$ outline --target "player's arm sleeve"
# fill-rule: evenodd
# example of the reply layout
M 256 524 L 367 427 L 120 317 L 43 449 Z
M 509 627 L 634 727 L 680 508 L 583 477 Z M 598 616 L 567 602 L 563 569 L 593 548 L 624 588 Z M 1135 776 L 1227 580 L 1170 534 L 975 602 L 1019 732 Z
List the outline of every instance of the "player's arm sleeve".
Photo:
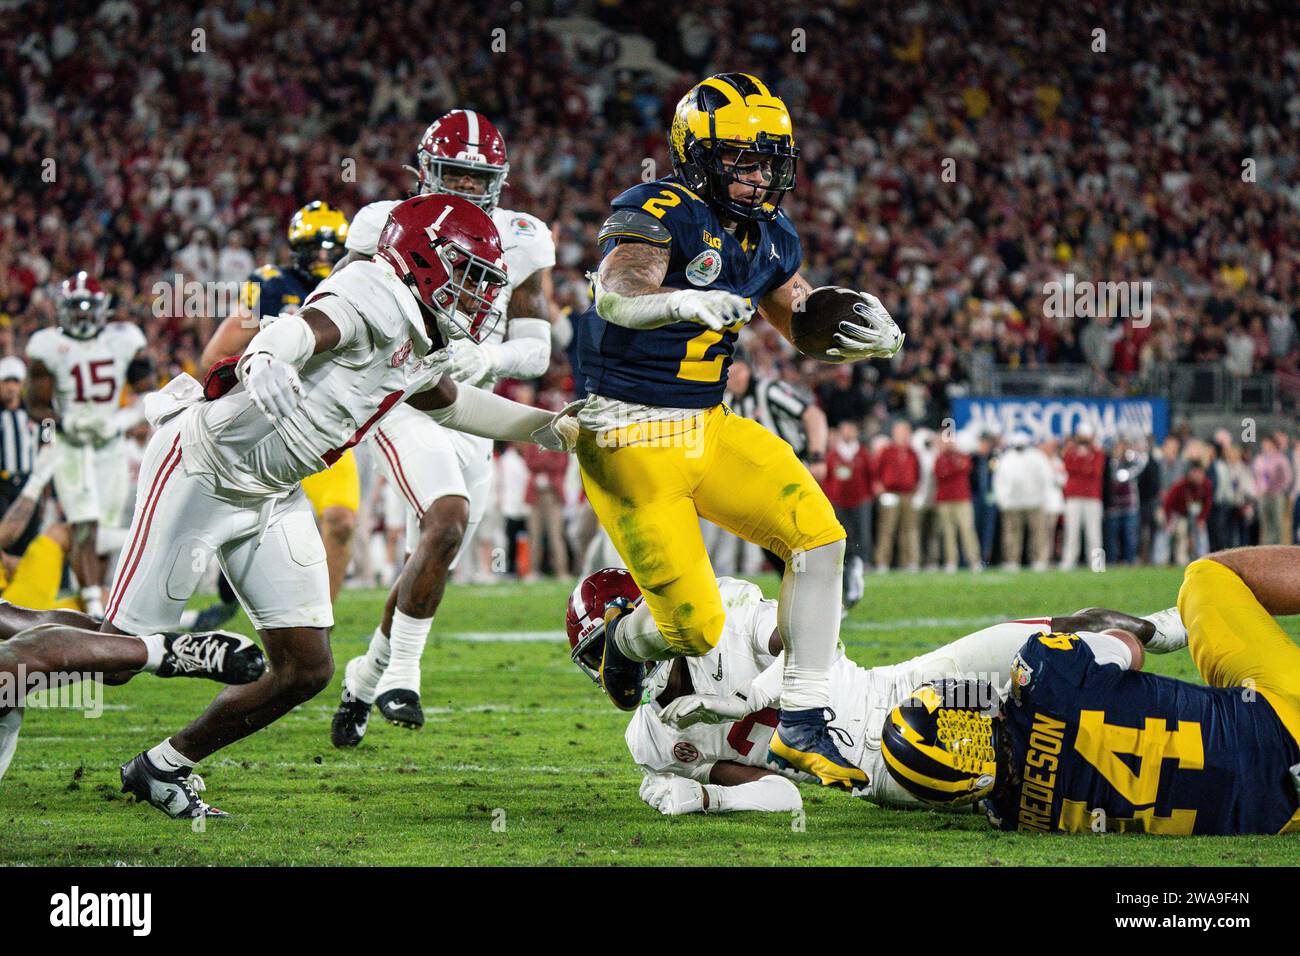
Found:
M 719 813 L 743 811 L 776 812 L 792 812 L 802 808 L 802 799 L 797 785 L 792 781 L 778 774 L 770 774 L 753 781 L 732 786 L 706 784 L 704 788 L 710 799 L 705 813 Z
M 506 377 L 528 379 L 540 377 L 549 367 L 551 352 L 551 325 L 544 318 L 513 318 L 509 320 L 508 337 L 504 342 L 481 346 L 489 351 L 492 364 L 498 372 Z
M 370 257 L 375 255 L 380 234 L 386 223 L 390 209 L 398 203 L 390 201 L 382 201 L 369 204 L 358 211 L 349 224 L 348 235 L 345 241 L 345 248 L 362 256 Z
M 451 383 L 448 377 L 444 376 L 431 387 L 412 397 L 407 403 L 446 427 L 481 437 L 525 443 L 540 443 L 532 436 L 553 423 L 557 413 L 523 405 L 488 391 L 461 383 Z M 451 402 L 444 405 L 435 405 L 425 396 L 434 396 L 439 401 L 446 401 L 445 389 L 450 390 Z
M 1124 670 L 1138 669 L 1132 651 L 1126 642 L 1110 634 L 1094 633 L 1080 634 L 1080 640 L 1091 650 L 1095 663 L 1102 666 L 1115 665 Z

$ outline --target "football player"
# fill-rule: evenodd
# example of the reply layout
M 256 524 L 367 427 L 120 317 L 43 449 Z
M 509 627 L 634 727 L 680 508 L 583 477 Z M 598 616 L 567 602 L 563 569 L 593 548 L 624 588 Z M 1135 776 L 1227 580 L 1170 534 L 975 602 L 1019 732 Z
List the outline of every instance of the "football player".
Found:
M 1209 687 L 1140 672 L 1144 656 L 1141 642 L 1128 627 L 1082 628 L 1052 623 L 1027 640 L 1012 661 L 1010 694 L 991 708 L 974 699 L 980 693 L 964 680 L 925 684 L 890 712 L 881 738 L 887 769 L 899 785 L 927 804 L 956 805 L 981 802 L 994 826 L 1021 832 L 1139 832 L 1176 835 L 1300 833 L 1300 650 L 1273 617 L 1300 613 L 1300 546 L 1276 546 L 1222 551 L 1188 565 L 1177 601 L 1192 658 Z
M 306 298 L 329 273 L 343 254 L 350 223 L 342 213 L 322 201 L 314 201 L 297 210 L 289 223 L 288 238 L 292 262 L 283 268 L 268 264 L 256 269 L 244 285 L 239 313 L 225 317 L 202 353 L 199 371 L 204 374 L 220 359 L 240 355 L 260 328 L 280 316 L 298 312 Z M 336 599 L 346 575 L 360 501 L 360 482 L 354 453 L 350 448 L 333 465 L 303 480 L 302 485 L 320 525 L 329 573 L 331 602 Z M 200 614 L 196 628 L 205 629 L 218 626 L 234 614 L 238 604 L 224 575 L 220 580 L 222 603 Z
M 802 805 L 797 789 L 784 778 L 772 775 L 767 749 L 777 724 L 784 662 L 776 602 L 764 599 L 757 585 L 724 576 L 717 581 L 726 619 L 718 643 L 703 656 L 671 658 L 656 665 L 647 678 L 642 702 L 624 734 L 633 758 L 645 773 L 640 794 L 648 804 L 666 814 L 744 810 L 789 811 Z M 882 805 L 918 805 L 917 801 L 886 773 L 879 749 L 885 715 L 923 681 L 967 675 L 999 686 L 1009 677 L 1012 658 L 1027 636 L 1048 627 L 1122 624 L 1132 629 L 1153 653 L 1166 653 L 1185 646 L 1186 634 L 1174 608 L 1141 619 L 1106 609 L 1090 608 L 1069 616 L 1012 621 L 984 628 L 931 652 L 899 664 L 865 668 L 853 663 L 839 648 L 831 673 L 832 730 L 849 756 L 870 778 L 855 794 Z M 655 622 L 627 571 L 605 568 L 580 583 L 570 598 L 566 623 L 573 661 L 596 682 L 606 631 L 603 608 L 626 601 L 633 609 L 619 625 L 628 641 L 654 641 Z
M 797 155 L 789 111 L 762 81 L 748 74 L 728 73 L 707 78 L 679 101 L 669 134 L 673 175 L 632 187 L 614 200 L 612 213 L 597 234 L 603 258 L 593 279 L 594 304 L 578 321 L 578 358 L 588 400 L 579 414 L 581 433 L 577 450 L 586 496 L 636 581 L 659 628 L 649 647 L 632 646 L 612 610 L 600 671 L 602 686 L 615 705 L 629 711 L 640 701 L 645 661 L 664 655 L 705 655 L 719 640 L 726 615 L 697 520 L 702 517 L 779 555 L 788 565 L 782 582 L 780 631 L 787 652 L 778 727 L 771 739 L 771 758 L 816 776 L 824 784 L 850 789 L 866 785 L 866 774 L 843 755 L 827 729 L 830 677 L 839 628 L 845 533 L 824 493 L 789 445 L 755 422 L 730 413 L 720 402 L 738 332 L 757 307 L 784 336 L 791 338 L 791 321 L 811 287 L 799 273 L 802 254 L 798 233 L 779 205 L 794 186 Z M 895 355 L 903 335 L 878 300 L 867 295 L 862 326 L 843 323 L 835 341 L 845 362 Z
M 412 408 L 397 408 L 373 431 L 372 446 L 391 485 L 400 490 L 407 506 L 407 561 L 391 592 L 366 654 L 347 663 L 341 702 L 331 725 L 334 746 L 353 747 L 363 739 L 372 703 L 391 724 L 417 730 L 425 721 L 420 695 L 420 660 L 448 579 L 480 522 L 492 494 L 492 441 L 444 428 Z M 454 195 L 475 203 L 490 214 L 501 235 L 509 282 L 497 299 L 502 318 L 479 344 L 464 339 L 453 343 L 449 375 L 457 381 L 490 390 L 500 378 L 535 378 L 546 372 L 550 358 L 550 273 L 556 258 L 550 229 L 536 217 L 497 206 L 509 167 L 504 140 L 495 126 L 481 113 L 456 109 L 430 124 L 417 150 L 416 193 Z M 380 226 L 394 202 L 383 200 L 358 211 L 347 241 L 348 261 L 373 257 Z
M 73 535 L 71 563 L 79 585 L 82 603 L 89 615 L 103 617 L 103 590 L 107 565 L 100 552 L 97 531 L 118 528 L 124 516 L 129 482 L 128 459 L 122 433 L 139 422 L 139 409 L 119 407 L 124 385 L 141 386 L 149 364 L 135 361 L 147 343 L 141 328 L 129 322 L 110 322 L 111 298 L 96 279 L 81 271 L 63 282 L 57 300 L 57 326 L 39 330 L 31 336 L 27 348 L 30 367 L 28 399 L 31 418 L 57 420 L 54 488 Z
M 94 675 L 107 683 L 122 684 L 138 673 L 152 673 L 160 677 L 203 677 L 232 685 L 258 680 L 267 665 L 263 653 L 249 638 L 228 632 L 147 634 L 136 637 L 111 635 L 97 632 L 98 621 L 81 612 L 63 609 L 40 611 L 16 606 L 0 599 L 0 688 L 7 692 L 0 695 L 0 780 L 4 777 L 16 748 L 23 717 L 21 702 L 8 699 L 10 692 L 19 697 L 31 686 L 30 678 L 42 675 L 63 683 Z
M 216 557 L 260 635 L 272 666 L 257 683 L 225 690 L 192 724 L 122 767 L 123 789 L 174 817 L 195 817 L 209 812 L 187 781 L 194 763 L 271 723 L 321 690 L 334 673 L 328 637 L 333 620 L 323 545 L 300 482 L 354 447 L 387 413 L 404 400 L 451 428 L 510 441 L 539 441 L 558 449 L 569 448 L 577 430 L 574 419 L 518 404 L 470 386 L 458 386 L 445 372 L 451 358 L 445 344 L 454 338 L 483 336 L 494 316 L 494 298 L 506 282 L 504 258 L 495 225 L 480 208 L 455 196 L 418 196 L 392 208 L 373 261 L 354 263 L 320 283 L 295 315 L 283 316 L 259 331 L 240 356 L 214 365 L 204 385 L 181 375 L 151 399 L 150 419 L 157 429 L 144 455 L 132 528 L 107 607 L 105 632 L 143 634 L 173 629 L 212 557 Z

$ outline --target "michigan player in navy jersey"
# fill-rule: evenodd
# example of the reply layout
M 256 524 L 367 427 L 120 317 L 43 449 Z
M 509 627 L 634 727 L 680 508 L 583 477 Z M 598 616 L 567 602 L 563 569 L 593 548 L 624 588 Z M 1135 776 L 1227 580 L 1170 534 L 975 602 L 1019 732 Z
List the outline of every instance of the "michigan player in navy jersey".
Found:
M 1209 687 L 1138 672 L 1144 660 L 1140 644 L 1128 630 L 1037 634 L 1026 643 L 1013 662 L 1009 693 L 994 717 L 971 684 L 951 682 L 923 686 L 888 717 L 881 744 L 890 774 L 914 795 L 927 802 L 950 805 L 982 800 L 995 827 L 1025 832 L 1140 832 L 1171 835 L 1300 833 L 1300 649 L 1272 617 L 1300 613 L 1300 546 L 1222 551 L 1188 566 L 1178 600 L 1192 658 Z
M 602 685 L 616 707 L 633 710 L 641 698 L 645 661 L 705 653 L 718 642 L 725 614 L 698 525 L 701 516 L 776 553 L 788 563 L 780 598 L 780 631 L 787 650 L 779 725 L 770 744 L 771 761 L 812 774 L 826 784 L 851 789 L 866 783 L 866 774 L 844 757 L 827 732 L 825 712 L 840 620 L 840 578 L 845 536 L 824 493 L 787 444 L 756 423 L 732 414 L 721 403 L 737 333 L 757 309 L 789 339 L 792 314 L 811 287 L 798 273 L 803 254 L 796 229 L 779 207 L 794 185 L 797 157 L 790 115 L 783 102 L 753 75 L 730 73 L 707 78 L 687 93 L 677 106 L 669 137 L 674 175 L 630 188 L 616 199 L 598 237 L 603 258 L 593 280 L 594 304 L 578 323 L 578 360 L 588 398 L 579 413 L 581 429 L 577 451 L 586 495 L 637 583 L 659 629 L 652 638 L 619 637 L 617 621 L 626 609 L 612 605 L 600 676 Z M 840 357 L 848 361 L 895 354 L 903 337 L 879 301 L 869 297 L 871 317 L 863 328 L 841 328 Z
M 217 361 L 241 354 L 262 325 L 282 314 L 293 314 L 343 256 L 350 223 L 343 213 L 323 201 L 313 201 L 296 211 L 289 224 L 287 236 L 291 254 L 289 265 L 281 266 L 266 264 L 254 271 L 245 284 L 241 293 L 242 311 L 224 319 L 202 353 L 200 374 L 205 374 Z M 301 482 L 319 521 L 326 548 L 332 600 L 338 596 L 347 570 L 360 500 L 360 480 L 354 453 L 350 448 L 331 466 Z M 236 598 L 223 577 L 221 581 L 222 603 L 202 612 L 194 625 L 202 630 L 217 627 L 237 610 Z

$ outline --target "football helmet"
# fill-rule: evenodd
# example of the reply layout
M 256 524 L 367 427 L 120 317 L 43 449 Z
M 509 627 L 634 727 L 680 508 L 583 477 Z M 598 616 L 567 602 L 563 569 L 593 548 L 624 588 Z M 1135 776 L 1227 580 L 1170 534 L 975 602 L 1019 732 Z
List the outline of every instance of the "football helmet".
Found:
M 774 219 L 785 195 L 794 188 L 798 151 L 794 144 L 791 119 L 785 104 L 754 76 L 744 73 L 724 73 L 707 78 L 688 91 L 677 105 L 670 131 L 670 151 L 673 168 L 684 185 L 731 218 L 742 221 Z M 732 194 L 733 184 L 743 184 L 749 189 L 739 197 Z
M 296 211 L 291 220 L 288 231 L 288 240 L 293 256 L 295 267 L 319 280 L 329 275 L 334 265 L 345 253 L 345 245 L 349 224 L 347 218 L 338 210 L 321 201 L 313 201 Z
M 107 324 L 111 308 L 111 297 L 102 287 L 99 281 L 83 270 L 64 281 L 61 285 L 57 302 L 57 322 L 63 332 L 73 338 L 87 340 L 94 338 Z
M 468 338 L 479 343 L 488 335 L 499 316 L 494 304 L 498 294 L 507 282 L 506 267 L 498 231 L 487 213 L 466 199 L 445 195 L 417 195 L 394 206 L 378 239 L 376 258 L 388 263 L 424 308 L 435 319 L 444 338 Z
M 434 121 L 425 132 L 417 149 L 418 193 L 454 195 L 469 200 L 490 213 L 496 207 L 509 170 L 504 140 L 499 131 L 485 116 L 475 111 L 457 109 Z M 455 175 L 480 177 L 484 187 L 478 192 L 452 188 L 447 180 Z
M 990 706 L 994 698 L 988 682 L 949 679 L 924 684 L 889 712 L 882 731 L 881 750 L 890 775 L 905 789 L 922 802 L 943 805 L 959 805 L 976 801 L 992 793 L 997 773 L 997 731 Z
M 641 602 L 642 595 L 629 572 L 623 569 L 605 568 L 590 575 L 578 584 L 570 595 L 567 608 L 566 627 L 573 662 L 596 683 L 600 684 L 599 674 L 603 653 L 606 623 L 604 615 L 608 604 L 620 598 L 626 599 L 631 607 Z

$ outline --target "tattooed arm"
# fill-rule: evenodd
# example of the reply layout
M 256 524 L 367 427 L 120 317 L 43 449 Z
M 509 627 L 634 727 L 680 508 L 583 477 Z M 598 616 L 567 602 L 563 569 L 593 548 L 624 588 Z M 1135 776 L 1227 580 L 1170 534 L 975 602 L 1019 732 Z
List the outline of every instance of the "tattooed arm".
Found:
M 653 329 L 681 321 L 691 321 L 719 331 L 735 323 L 747 321 L 753 311 L 746 300 L 731 293 L 720 290 L 675 289 L 660 285 L 667 274 L 670 257 L 669 248 L 640 243 L 624 243 L 615 247 L 604 259 L 594 280 L 597 314 L 613 324 L 636 329 Z
M 797 272 L 782 286 L 769 292 L 759 303 L 759 310 L 782 336 L 791 341 L 791 324 L 793 313 L 802 310 L 803 304 L 813 287 Z

